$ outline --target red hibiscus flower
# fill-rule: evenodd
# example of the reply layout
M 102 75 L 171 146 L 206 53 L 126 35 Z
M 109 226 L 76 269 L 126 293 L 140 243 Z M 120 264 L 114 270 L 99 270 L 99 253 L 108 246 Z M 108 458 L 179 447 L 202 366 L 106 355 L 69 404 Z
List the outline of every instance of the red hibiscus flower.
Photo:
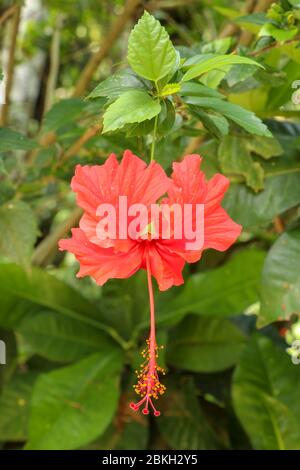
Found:
M 232 221 L 220 204 L 229 184 L 228 179 L 220 174 L 215 175 L 210 181 L 206 182 L 204 173 L 199 170 L 201 159 L 199 155 L 187 155 L 182 162 L 173 164 L 173 173 L 170 179 L 158 163 L 153 162 L 148 165 L 127 149 L 120 164 L 112 153 L 103 165 L 89 166 L 77 166 L 71 185 L 73 191 L 77 193 L 77 203 L 84 211 L 79 228 L 72 229 L 72 238 L 59 241 L 59 249 L 73 252 L 80 264 L 79 278 L 90 274 L 100 286 L 112 278 L 128 278 L 140 269 L 145 269 L 147 273 L 150 303 L 150 334 L 146 348 L 143 352 L 146 361 L 138 375 L 138 382 L 135 388 L 141 399 L 138 403 L 130 405 L 136 411 L 143 405 L 143 414 L 149 414 L 149 404 L 157 417 L 160 413 L 154 406 L 153 399 L 164 393 L 165 388 L 159 381 L 158 372 L 164 372 L 157 364 L 158 350 L 155 337 L 155 321 L 152 276 L 155 278 L 161 291 L 183 283 L 182 270 L 186 262 L 195 262 L 199 260 L 204 249 L 211 248 L 221 251 L 228 249 L 235 241 L 241 232 L 241 226 Z M 122 211 L 120 195 L 126 198 L 128 208 L 138 204 L 145 206 L 148 216 L 147 222 L 140 230 L 128 235 L 130 226 L 134 219 L 132 215 L 126 220 L 125 235 L 120 236 L 120 231 L 124 231 L 120 217 Z M 159 202 L 161 207 L 170 208 L 170 218 L 167 224 L 169 236 L 164 238 L 160 227 L 151 218 L 150 207 Z M 189 221 L 189 226 L 195 230 L 196 225 L 197 207 L 202 207 L 203 221 L 201 227 L 203 234 L 201 243 L 192 248 L 188 243 L 192 241 L 186 234 L 185 227 Z M 99 207 L 109 207 L 115 208 L 115 225 L 113 233 L 107 232 L 105 237 L 100 236 L 103 229 L 99 224 L 104 218 L 103 213 L 99 214 Z M 175 224 L 180 229 L 181 237 L 175 236 Z M 182 210 L 179 222 L 174 208 Z M 160 212 L 158 220 L 162 221 L 166 217 Z M 191 211 L 184 212 L 187 205 Z

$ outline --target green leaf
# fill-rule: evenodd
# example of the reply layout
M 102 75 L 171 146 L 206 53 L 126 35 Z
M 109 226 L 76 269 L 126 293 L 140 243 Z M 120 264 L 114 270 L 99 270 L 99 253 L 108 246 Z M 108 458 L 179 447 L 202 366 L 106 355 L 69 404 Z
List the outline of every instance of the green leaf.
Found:
M 229 125 L 227 119 L 222 116 L 218 115 L 208 114 L 200 109 L 198 108 L 191 111 L 196 117 L 200 119 L 206 129 L 214 136 L 219 139 L 224 135 L 228 134 L 229 129 Z
M 6 257 L 13 261 L 23 265 L 28 265 L 29 261 L 38 232 L 37 221 L 35 215 L 28 204 L 21 201 L 12 201 L 5 204 L 0 207 L 0 249 L 1 255 Z
M 198 391 L 192 379 L 188 379 L 186 383 L 177 381 L 173 384 L 167 385 L 168 400 L 162 400 L 162 414 L 158 421 L 159 430 L 166 441 L 172 449 L 181 450 L 212 450 L 220 447 L 216 436 L 213 430 L 210 426 L 198 403 L 197 396 Z
M 226 96 L 222 94 L 217 91 L 202 84 L 198 83 L 190 82 L 185 82 L 187 83 L 182 83 L 179 93 L 182 96 L 190 96 L 209 97 L 222 99 Z
M 0 152 L 4 152 L 12 150 L 31 150 L 36 148 L 40 145 L 33 140 L 28 138 L 25 136 L 11 129 L 7 128 L 0 128 Z
M 221 371 L 232 367 L 237 361 L 245 343 L 245 338 L 236 326 L 232 324 L 229 320 L 222 318 L 199 317 L 195 316 L 188 316 L 170 332 L 170 339 L 168 343 L 167 354 L 167 362 L 173 366 L 182 369 L 194 372 L 202 372 L 209 373 Z
M 29 272 L 24 270 L 20 267 L 12 264 L 0 264 L 0 298 L 1 302 L 0 319 L 0 324 L 7 328 L 15 327 L 24 319 L 31 309 L 35 312 L 41 310 L 41 307 L 56 311 L 67 317 L 82 321 L 82 323 L 92 326 L 99 329 L 104 329 L 105 327 L 99 320 L 99 310 L 94 304 L 86 299 L 77 291 L 48 273 L 38 268 L 31 268 Z
M 213 98 L 189 97 L 184 100 L 189 104 L 198 107 L 208 108 L 212 109 L 222 114 L 237 124 L 248 132 L 254 134 L 270 137 L 272 137 L 272 135 L 265 124 L 252 112 L 245 109 L 237 105 L 224 101 Z
M 300 379 L 299 370 L 292 363 L 290 358 L 284 349 L 279 349 L 267 338 L 260 336 L 255 336 L 244 351 L 240 362 L 235 372 L 233 380 L 233 401 L 235 410 L 253 445 L 256 450 L 300 450 L 300 406 L 299 395 Z
M 264 171 L 262 167 L 259 163 L 252 160 L 250 152 L 244 144 L 243 140 L 238 136 L 225 136 L 222 140 L 218 150 L 218 154 L 222 172 L 228 175 L 241 175 L 245 178 L 246 184 L 256 192 L 264 188 Z
M 284 158 L 276 159 L 265 168 L 265 177 L 264 190 L 256 194 L 244 185 L 238 184 L 231 184 L 229 189 L 224 199 L 223 206 L 234 220 L 239 223 L 245 228 L 253 227 L 270 223 L 276 215 L 278 215 L 300 203 L 300 166 L 296 159 Z
M 135 123 L 140 123 L 144 121 L 149 120 L 159 114 L 161 107 L 160 103 L 149 96 L 146 91 L 132 90 L 134 91 L 129 91 L 121 95 L 115 102 L 110 105 L 103 116 L 104 124 L 103 133 L 123 128 L 126 124 Z
M 182 86 L 178 83 L 168 83 L 170 84 L 166 84 L 161 91 L 160 90 L 159 96 L 164 97 L 174 94 L 178 93 L 180 91 L 181 87 Z
M 56 312 L 47 310 L 42 310 L 25 317 L 17 329 L 18 334 L 29 346 L 31 351 L 41 356 L 53 361 L 64 362 L 70 362 L 75 361 L 95 352 L 101 352 L 103 355 L 108 354 L 118 345 L 103 332 L 72 318 L 65 317 Z
M 102 434 L 112 419 L 116 409 L 119 396 L 119 373 L 122 362 L 120 354 L 115 352 L 110 354 L 94 354 L 82 360 L 74 365 L 49 372 L 40 376 L 35 385 L 33 392 L 31 406 L 31 415 L 29 425 L 29 441 L 26 449 L 41 450 L 60 450 L 75 449 L 88 444 Z
M 240 252 L 231 258 L 227 263 L 220 267 L 213 270 L 191 275 L 186 281 L 180 292 L 167 302 L 158 307 L 157 323 L 166 323 L 171 324 L 174 320 L 177 321 L 188 313 L 194 313 L 202 315 L 227 316 L 231 316 L 241 313 L 248 307 L 258 300 L 258 294 L 261 274 L 261 270 L 265 254 L 261 251 L 249 249 Z
M 96 88 L 90 93 L 86 99 L 92 99 L 100 97 L 116 98 L 123 94 L 124 92 L 137 89 L 138 88 L 145 89 L 144 83 L 131 71 L 128 69 L 115 74 L 110 76 L 106 79 L 98 84 Z
M 247 139 L 245 143 L 248 149 L 266 159 L 281 155 L 284 152 L 282 147 L 276 138 L 272 137 L 257 136 L 253 136 Z
M 282 234 L 274 244 L 268 253 L 264 266 L 262 274 L 261 295 L 261 309 L 259 317 L 259 324 L 264 325 L 280 319 L 287 318 L 293 313 L 300 313 L 300 273 L 299 269 L 300 263 L 300 229 L 295 230 Z
M 165 76 L 173 70 L 176 62 L 176 52 L 172 44 L 166 31 L 155 18 L 145 11 L 143 15 L 130 34 L 128 45 L 128 61 L 133 70 L 139 75 L 145 78 L 156 82 Z
M 263 66 L 255 61 L 246 57 L 234 55 L 215 55 L 214 57 L 210 57 L 205 60 L 203 60 L 198 64 L 193 65 L 184 75 L 181 82 L 185 82 L 193 79 L 205 73 L 215 70 L 219 69 L 225 66 L 230 66 L 236 64 L 244 64 L 255 65 L 259 67 L 263 68 Z
M 32 372 L 25 373 L 16 375 L 7 385 L 0 396 L 0 441 L 6 441 L 19 442 L 27 439 L 28 429 L 28 422 L 30 410 L 30 400 L 32 388 L 37 375 L 36 373 Z
M 296 26 L 289 29 L 284 29 L 275 25 L 271 23 L 267 23 L 262 26 L 262 27 L 259 33 L 259 36 L 272 36 L 275 40 L 280 42 L 283 41 L 287 41 L 291 39 L 297 34 L 298 30 Z
M 80 99 L 76 98 L 71 98 L 69 99 L 61 100 L 52 107 L 46 114 L 43 121 L 43 131 L 56 131 L 60 128 L 65 126 L 73 121 L 80 116 L 86 107 L 87 107 L 87 103 Z

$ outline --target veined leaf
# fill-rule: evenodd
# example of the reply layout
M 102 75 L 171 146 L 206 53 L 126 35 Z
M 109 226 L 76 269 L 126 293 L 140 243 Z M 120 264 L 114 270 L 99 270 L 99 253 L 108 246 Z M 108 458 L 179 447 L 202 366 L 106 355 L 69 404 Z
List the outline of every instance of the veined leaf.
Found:
M 171 331 L 167 349 L 167 362 L 173 366 L 190 371 L 209 373 L 220 371 L 231 367 L 236 363 L 245 343 L 245 337 L 234 324 L 227 319 L 201 316 L 188 316 L 178 325 Z
M 106 79 L 98 84 L 94 90 L 88 95 L 87 99 L 92 99 L 100 97 L 116 98 L 125 92 L 131 90 L 135 90 L 140 88 L 145 90 L 145 85 L 132 71 L 127 69 L 116 74 L 110 76 Z
M 146 11 L 145 12 L 130 34 L 128 45 L 128 61 L 133 70 L 139 75 L 145 78 L 156 82 L 172 71 L 176 62 L 176 53 L 168 34 L 158 21 Z
M 216 55 L 214 56 L 202 61 L 198 64 L 193 65 L 184 75 L 181 82 L 185 82 L 193 79 L 199 76 L 212 70 L 220 69 L 225 66 L 237 64 L 246 64 L 255 65 L 259 67 L 263 68 L 263 66 L 255 61 L 246 57 L 234 55 Z
M 112 419 L 117 406 L 119 394 L 119 379 L 118 375 L 122 364 L 122 358 L 120 353 L 115 352 L 105 355 L 98 353 L 94 354 L 73 365 L 49 372 L 40 376 L 34 387 L 31 405 L 31 413 L 29 425 L 29 442 L 26 449 L 43 450 L 53 450 L 76 449 L 89 443 L 102 434 Z
M 191 97 L 187 97 L 185 100 L 188 104 L 205 108 L 209 108 L 214 110 L 222 114 L 243 128 L 250 133 L 271 137 L 272 135 L 265 124 L 252 112 L 245 109 L 237 105 L 221 100 L 214 98 Z
M 124 93 L 113 103 L 108 108 L 103 116 L 104 124 L 103 133 L 123 128 L 126 124 L 139 123 L 153 118 L 160 112 L 161 108 L 159 101 L 155 100 L 149 96 L 147 92 L 138 90 L 133 90 Z

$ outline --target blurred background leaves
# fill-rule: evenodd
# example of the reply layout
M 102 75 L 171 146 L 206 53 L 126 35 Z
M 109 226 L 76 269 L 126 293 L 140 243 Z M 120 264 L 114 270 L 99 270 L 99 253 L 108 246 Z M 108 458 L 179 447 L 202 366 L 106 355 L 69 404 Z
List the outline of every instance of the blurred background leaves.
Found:
M 0 7 L 1 70 L 0 97 L 5 103 L 0 109 L 0 339 L 6 343 L 6 365 L 0 364 L 0 439 L 2 448 L 55 449 L 300 449 L 299 404 L 300 369 L 290 359 L 298 352 L 290 345 L 300 337 L 299 312 L 300 134 L 298 88 L 300 55 L 299 40 L 300 4 L 296 1 L 250 1 L 162 0 L 118 0 L 18 1 L 2 0 Z M 156 295 L 158 342 L 165 345 L 159 357 L 168 374 L 163 379 L 168 391 L 160 401 L 161 418 L 155 419 L 134 413 L 128 406 L 133 396 L 134 371 L 141 361 L 138 352 L 143 348 L 148 326 L 147 286 L 144 272 L 124 281 L 112 280 L 100 289 L 90 278 L 76 279 L 77 264 L 72 256 L 57 252 L 57 241 L 77 225 L 81 215 L 69 185 L 76 164 L 102 164 L 111 151 L 119 157 L 127 147 L 147 161 L 157 116 L 156 160 L 170 173 L 171 162 L 191 152 L 203 155 L 202 166 L 208 178 L 221 171 L 231 182 L 223 206 L 244 229 L 239 241 L 226 253 L 209 250 L 198 263 L 184 268 L 185 285 Z M 126 51 L 130 32 L 146 9 L 165 29 L 148 14 L 144 20 L 161 42 L 155 50 L 146 32 L 138 28 L 130 38 L 129 58 Z M 149 70 L 150 55 L 157 66 Z

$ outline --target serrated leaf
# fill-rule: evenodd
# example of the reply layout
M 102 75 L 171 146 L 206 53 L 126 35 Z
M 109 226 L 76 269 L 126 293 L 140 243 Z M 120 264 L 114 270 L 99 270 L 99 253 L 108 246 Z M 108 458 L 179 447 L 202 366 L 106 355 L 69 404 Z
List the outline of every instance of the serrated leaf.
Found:
M 131 32 L 128 43 L 128 61 L 133 70 L 139 75 L 145 78 L 156 82 L 172 71 L 176 62 L 176 53 L 168 34 L 158 21 L 146 11 L 145 11 L 142 17 Z
M 103 133 L 121 129 L 127 124 L 138 123 L 151 119 L 160 113 L 161 107 L 160 103 L 149 96 L 147 92 L 136 90 L 130 91 L 123 94 L 113 103 L 107 109 L 103 117 L 104 126 Z
M 211 97 L 221 99 L 225 99 L 225 95 L 222 94 L 217 91 L 202 84 L 198 83 L 190 82 L 185 82 L 187 83 L 182 83 L 181 88 L 179 94 L 182 96 L 188 96 Z
M 165 85 L 159 94 L 159 96 L 164 97 L 180 92 L 181 86 L 179 83 L 170 83 L 166 85 Z
M 199 118 L 202 122 L 205 128 L 214 136 L 219 139 L 223 136 L 228 134 L 229 128 L 229 124 L 227 120 L 223 116 L 210 114 L 207 113 L 198 108 L 196 110 L 192 110 L 192 114 Z
M 245 338 L 238 328 L 228 320 L 223 318 L 217 318 L 193 316 L 188 316 L 170 332 L 170 338 L 167 349 L 167 362 L 173 366 L 182 369 L 195 372 L 211 373 L 227 369 L 233 366 L 237 361 L 245 343 Z
M 193 79 L 205 73 L 209 72 L 213 70 L 221 69 L 225 66 L 230 66 L 236 64 L 244 64 L 255 65 L 259 67 L 263 68 L 263 66 L 255 61 L 246 57 L 233 55 L 215 55 L 214 57 L 210 57 L 206 60 L 202 60 L 199 64 L 192 65 L 182 78 L 182 83 Z
M 86 99 L 94 99 L 100 97 L 116 98 L 125 92 L 131 90 L 135 90 L 140 88 L 145 90 L 145 85 L 131 70 L 125 70 L 110 76 L 106 79 L 98 84 L 96 88 L 90 93 Z
M 29 425 L 29 441 L 26 448 L 37 450 L 56 450 L 75 449 L 88 444 L 102 434 L 112 419 L 117 406 L 119 394 L 119 373 L 123 359 L 119 353 L 105 354 L 98 353 L 94 354 L 73 365 L 56 370 L 40 376 L 34 387 L 31 405 L 31 413 Z
M 5 204 L 0 207 L 0 249 L 1 255 L 6 257 L 13 261 L 23 265 L 28 265 L 29 261 L 38 233 L 37 220 L 32 210 L 28 204 L 21 201 L 12 201 Z
M 273 344 L 268 338 L 257 335 L 253 338 L 244 351 L 233 378 L 233 402 L 235 410 L 255 449 L 260 450 L 300 450 L 300 406 L 299 397 L 300 377 L 298 369 L 292 363 L 284 348 L 280 349 Z
M 213 109 L 233 121 L 248 132 L 254 134 L 272 137 L 271 133 L 266 126 L 254 113 L 234 104 L 214 98 L 188 97 L 184 100 L 189 104 L 196 106 Z
M 7 128 L 0 128 L 0 152 L 4 152 L 14 150 L 31 150 L 39 147 L 39 144 L 35 141 L 11 129 Z

